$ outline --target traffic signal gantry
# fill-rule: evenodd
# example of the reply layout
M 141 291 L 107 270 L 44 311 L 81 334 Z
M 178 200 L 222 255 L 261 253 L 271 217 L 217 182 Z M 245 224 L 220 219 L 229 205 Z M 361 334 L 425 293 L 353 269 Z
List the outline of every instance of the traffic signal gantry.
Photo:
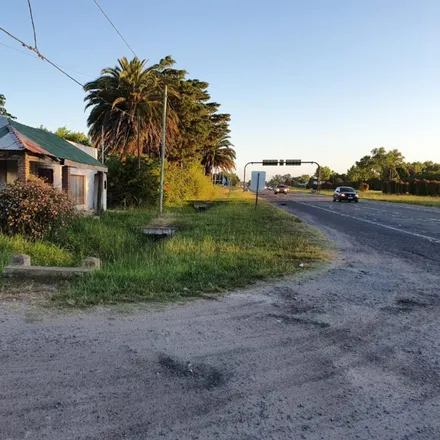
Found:
M 266 166 L 300 166 L 303 164 L 313 164 L 317 165 L 318 169 L 318 174 L 317 178 L 318 182 L 317 189 L 318 194 L 320 192 L 321 166 L 315 161 L 303 161 L 299 159 L 293 159 L 285 160 L 283 159 L 277 160 L 263 160 L 259 162 L 248 162 L 244 168 L 244 172 L 243 185 L 246 185 L 246 169 L 248 165 L 259 164 Z

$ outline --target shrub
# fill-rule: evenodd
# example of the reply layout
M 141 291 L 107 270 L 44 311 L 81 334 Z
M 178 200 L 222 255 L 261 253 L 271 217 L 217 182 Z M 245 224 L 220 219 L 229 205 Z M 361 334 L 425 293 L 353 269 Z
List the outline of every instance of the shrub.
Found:
M 157 205 L 159 194 L 159 187 L 160 165 L 158 161 L 152 160 L 145 157 L 141 157 L 141 167 L 139 171 L 138 166 L 138 158 L 133 155 L 127 155 L 121 159 L 115 156 L 109 158 L 106 164 L 108 167 L 108 203 L 110 207 L 151 207 Z
M 59 189 L 55 188 L 39 179 L 35 178 L 27 182 L 17 181 L 11 184 L 6 185 L 0 194 L 0 228 L 2 232 L 8 235 L 21 234 L 30 239 L 40 239 L 65 227 L 70 223 L 74 216 L 74 211 L 73 206 L 67 194 Z
M 359 188 L 360 191 L 369 191 L 370 188 L 368 183 L 360 183 Z
M 167 204 L 178 203 L 187 200 L 211 200 L 221 193 L 221 187 L 214 185 L 209 177 L 204 175 L 203 171 L 203 167 L 195 164 L 188 167 L 181 167 L 177 164 L 167 163 L 166 166 L 164 182 L 165 184 L 165 200 Z

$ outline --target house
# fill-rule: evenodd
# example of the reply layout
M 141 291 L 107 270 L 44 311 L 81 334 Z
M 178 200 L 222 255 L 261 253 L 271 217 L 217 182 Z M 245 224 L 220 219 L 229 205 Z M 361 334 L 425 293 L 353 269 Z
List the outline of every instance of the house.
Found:
M 106 209 L 107 201 L 107 168 L 97 160 L 97 149 L 67 141 L 54 134 L 41 129 L 33 128 L 0 116 L 0 187 L 16 180 L 28 180 L 30 176 L 37 176 L 43 178 L 52 185 L 68 192 L 77 209 L 99 212 Z

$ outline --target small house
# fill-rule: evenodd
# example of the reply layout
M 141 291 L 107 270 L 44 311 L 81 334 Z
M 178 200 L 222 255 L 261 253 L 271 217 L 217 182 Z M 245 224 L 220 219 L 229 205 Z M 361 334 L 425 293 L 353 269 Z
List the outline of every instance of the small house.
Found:
M 107 168 L 97 160 L 97 149 L 67 141 L 48 131 L 27 126 L 10 119 L 0 116 L 0 188 L 5 185 L 18 179 L 26 181 L 31 176 L 36 176 L 45 179 L 48 183 L 69 193 L 71 199 L 77 209 L 99 212 L 106 209 L 107 201 Z

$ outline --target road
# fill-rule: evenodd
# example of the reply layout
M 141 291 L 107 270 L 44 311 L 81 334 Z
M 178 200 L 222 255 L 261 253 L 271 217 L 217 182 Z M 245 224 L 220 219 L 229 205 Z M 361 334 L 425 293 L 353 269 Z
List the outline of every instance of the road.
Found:
M 266 283 L 213 300 L 204 300 L 152 309 L 142 305 L 126 311 L 120 307 L 68 313 L 44 308 L 21 301 L 11 302 L 3 301 L 0 313 L 0 439 L 88 440 L 145 439 L 188 440 L 272 440 L 432 440 L 440 438 L 440 359 L 439 234 L 435 226 L 440 211 L 378 203 L 334 204 L 326 199 L 305 195 L 290 195 L 285 198 L 264 195 L 270 200 L 319 228 L 336 243 L 331 265 L 275 282 Z
M 276 205 L 294 214 L 306 219 L 311 223 L 332 234 L 332 231 L 337 231 L 354 239 L 357 243 L 371 247 L 385 255 L 408 259 L 413 263 L 421 265 L 427 269 L 438 269 L 440 265 L 440 209 L 420 206 L 362 200 L 358 203 L 339 202 L 333 202 L 331 197 L 310 194 L 292 193 L 288 195 L 277 195 L 267 192 L 263 196 Z

